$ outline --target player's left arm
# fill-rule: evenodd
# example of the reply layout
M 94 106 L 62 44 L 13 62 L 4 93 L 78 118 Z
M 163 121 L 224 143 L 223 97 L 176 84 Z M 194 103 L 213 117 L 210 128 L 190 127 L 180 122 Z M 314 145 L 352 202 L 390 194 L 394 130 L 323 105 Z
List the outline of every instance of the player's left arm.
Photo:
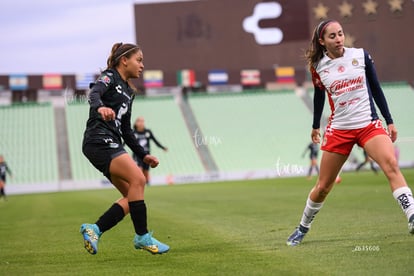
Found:
M 371 90 L 372 96 L 376 104 L 379 108 L 387 124 L 393 124 L 393 120 L 390 112 L 388 106 L 385 96 L 381 87 L 377 76 L 375 67 L 372 58 L 366 51 L 365 53 L 366 75 L 370 90 Z
M 12 172 L 8 165 L 6 163 L 5 169 L 6 167 L 6 172 L 12 177 L 13 177 Z
M 389 110 L 388 104 L 383 91 L 380 85 L 377 75 L 373 60 L 372 59 L 368 52 L 364 51 L 365 58 L 366 72 L 367 81 L 373 98 L 380 111 L 386 122 L 388 129 L 389 134 L 393 142 L 397 139 L 397 131 L 394 125 L 393 120 L 391 114 Z
M 165 147 L 156 139 L 151 130 L 148 130 L 150 134 L 150 139 L 154 141 L 154 142 L 157 146 L 165 151 L 167 151 L 167 148 Z

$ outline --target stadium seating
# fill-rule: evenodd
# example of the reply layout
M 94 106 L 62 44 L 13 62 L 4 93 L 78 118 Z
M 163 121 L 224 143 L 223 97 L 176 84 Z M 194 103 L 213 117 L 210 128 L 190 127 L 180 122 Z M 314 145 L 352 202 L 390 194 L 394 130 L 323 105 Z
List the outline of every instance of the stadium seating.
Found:
M 265 92 L 255 91 L 241 93 L 200 94 L 196 93 L 188 95 L 188 100 L 198 125 L 198 130 L 192 134 L 188 129 L 179 106 L 173 97 L 142 97 L 136 99 L 132 111 L 132 123 L 139 116 L 143 116 L 146 122 L 146 126 L 152 130 L 155 136 L 170 151 L 164 152 L 152 143 L 152 153 L 160 159 L 160 167 L 150 170 L 153 176 L 183 175 L 202 174 L 205 170 L 194 144 L 202 144 L 207 146 L 215 163 L 221 172 L 247 172 L 255 170 L 273 170 L 281 174 L 295 173 L 298 168 L 308 167 L 308 157 L 302 155 L 309 141 L 309 135 L 312 117 L 311 113 L 301 100 L 291 91 Z M 9 184 L 59 182 L 57 142 L 55 128 L 54 110 L 50 103 L 43 104 L 18 104 L 0 107 L 0 154 L 4 155 L 14 174 L 14 178 L 9 178 Z M 400 161 L 404 164 L 413 164 L 414 148 L 414 130 L 411 125 L 411 104 L 414 100 L 414 90 L 405 83 L 382 84 L 399 133 L 399 137 L 396 144 L 400 151 Z M 88 104 L 84 101 L 77 103 L 73 102 L 65 106 L 71 171 L 73 180 L 96 180 L 103 179 L 101 173 L 96 170 L 82 154 L 81 145 L 89 108 Z M 362 152 L 355 148 L 353 154 L 358 160 L 362 160 Z M 329 115 L 328 104 L 325 104 L 324 116 Z
M 3 154 L 9 166 L 13 173 L 13 178 L 8 178 L 8 183 L 14 183 L 55 182 L 58 180 L 58 170 L 55 127 L 53 107 L 49 104 L 17 104 L 19 105 L 5 106 L 0 107 L 0 127 L 1 131 L 0 136 L 0 154 Z
M 82 145 L 83 133 L 85 129 L 87 118 L 88 118 L 89 106 L 87 103 L 78 103 L 74 102 L 66 106 L 66 112 L 67 128 L 70 160 L 72 175 L 73 180 L 90 180 L 99 179 L 103 178 L 102 174 L 93 167 L 82 153 Z
M 407 83 L 391 83 L 387 84 L 383 84 L 382 86 L 389 105 L 389 107 L 398 131 L 398 138 L 395 144 L 399 149 L 400 153 L 400 161 L 406 162 L 408 161 L 414 164 L 414 131 L 412 119 L 413 117 L 413 110 L 412 106 L 414 101 L 414 90 Z
M 155 169 L 150 170 L 152 175 L 189 174 L 195 174 L 205 172 L 195 150 L 190 136 L 182 117 L 179 109 L 172 97 L 165 98 L 140 98 L 135 100 L 132 112 L 132 124 L 138 116 L 144 116 L 146 123 L 146 127 L 152 130 L 154 135 L 160 143 L 169 148 L 168 152 L 164 152 L 152 143 L 152 154 L 158 157 L 160 161 L 160 165 Z M 89 106 L 85 103 L 74 104 L 68 105 L 66 109 L 69 141 L 69 145 L 73 179 L 76 180 L 82 180 L 102 178 L 102 176 L 89 162 L 83 155 L 81 151 L 81 144 L 86 122 L 88 115 Z
M 308 159 L 303 159 L 301 156 L 309 141 L 309 134 L 311 122 L 311 114 L 293 91 L 277 92 L 257 92 L 238 94 L 229 94 L 217 96 L 193 96 L 188 99 L 204 136 L 204 143 L 207 144 L 220 170 L 225 171 L 245 171 L 261 169 L 279 170 L 283 169 L 290 173 L 297 166 L 308 164 Z
M 204 169 L 198 156 L 195 148 L 193 144 L 192 138 L 186 126 L 185 122 L 178 106 L 172 97 L 160 97 L 158 98 L 139 98 L 135 100 L 132 112 L 132 125 L 138 116 L 143 116 L 145 119 L 145 124 L 147 128 L 151 129 L 157 140 L 164 146 L 168 148 L 168 152 L 164 152 L 153 143 L 151 145 L 151 153 L 158 157 L 160 161 L 160 165 L 155 169 L 150 170 L 152 175 L 189 174 L 194 174 L 203 173 Z

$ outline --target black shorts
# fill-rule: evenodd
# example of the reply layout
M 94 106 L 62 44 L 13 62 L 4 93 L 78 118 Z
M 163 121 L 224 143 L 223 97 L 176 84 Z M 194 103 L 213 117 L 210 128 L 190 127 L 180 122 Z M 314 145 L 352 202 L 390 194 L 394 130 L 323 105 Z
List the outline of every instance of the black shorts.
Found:
M 317 159 L 318 154 L 311 154 L 310 157 L 311 161 L 313 159 Z
M 126 151 L 120 143 L 97 143 L 87 142 L 83 144 L 82 149 L 83 153 L 93 165 L 96 168 L 106 176 L 111 181 L 109 169 L 111 161 L 116 157 L 122 154 L 127 153 Z
M 144 162 L 143 161 L 142 159 L 138 157 L 134 154 L 133 158 L 136 163 L 138 167 L 142 168 L 144 170 L 149 171 L 150 167 L 150 165 Z

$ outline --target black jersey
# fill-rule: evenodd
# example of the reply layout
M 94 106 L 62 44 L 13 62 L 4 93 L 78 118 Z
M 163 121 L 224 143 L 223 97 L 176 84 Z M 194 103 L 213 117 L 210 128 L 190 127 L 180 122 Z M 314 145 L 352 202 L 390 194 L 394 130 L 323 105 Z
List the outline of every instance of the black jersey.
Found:
M 115 69 L 108 69 L 103 71 L 97 81 L 91 85 L 91 89 L 89 95 L 89 105 L 90 103 L 89 118 L 86 125 L 83 143 L 99 143 L 110 140 L 114 147 L 122 146 L 122 139 L 139 158 L 144 158 L 146 154 L 135 138 L 130 122 L 132 103 L 134 99 L 134 91 L 121 77 Z M 96 110 L 101 107 L 110 107 L 115 113 L 115 120 L 109 121 L 103 121 L 101 114 Z
M 144 151 L 148 153 L 150 152 L 150 142 L 151 140 L 159 147 L 164 150 L 166 149 L 154 136 L 151 130 L 147 129 L 142 130 L 144 131 L 139 131 L 135 130 L 134 133 L 135 138 L 137 139 L 139 144 L 143 147 Z
M 11 176 L 11 171 L 7 165 L 7 163 L 5 162 L 0 162 L 0 180 L 4 181 L 5 183 L 6 179 L 6 173 L 9 173 Z

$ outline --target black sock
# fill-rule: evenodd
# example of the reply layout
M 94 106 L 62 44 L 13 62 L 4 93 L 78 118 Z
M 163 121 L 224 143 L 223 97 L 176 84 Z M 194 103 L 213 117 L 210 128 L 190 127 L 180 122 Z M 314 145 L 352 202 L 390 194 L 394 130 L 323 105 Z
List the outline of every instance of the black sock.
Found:
M 309 230 L 309 228 L 305 227 L 300 224 L 299 226 L 299 230 L 303 233 L 307 233 Z
M 96 223 L 102 233 L 112 228 L 113 227 L 124 218 L 125 214 L 123 209 L 119 204 L 115 203 L 98 219 Z
M 136 201 L 128 202 L 130 211 L 130 215 L 135 229 L 136 234 L 141 235 L 148 233 L 147 226 L 147 217 L 146 206 L 144 200 L 140 200 Z

